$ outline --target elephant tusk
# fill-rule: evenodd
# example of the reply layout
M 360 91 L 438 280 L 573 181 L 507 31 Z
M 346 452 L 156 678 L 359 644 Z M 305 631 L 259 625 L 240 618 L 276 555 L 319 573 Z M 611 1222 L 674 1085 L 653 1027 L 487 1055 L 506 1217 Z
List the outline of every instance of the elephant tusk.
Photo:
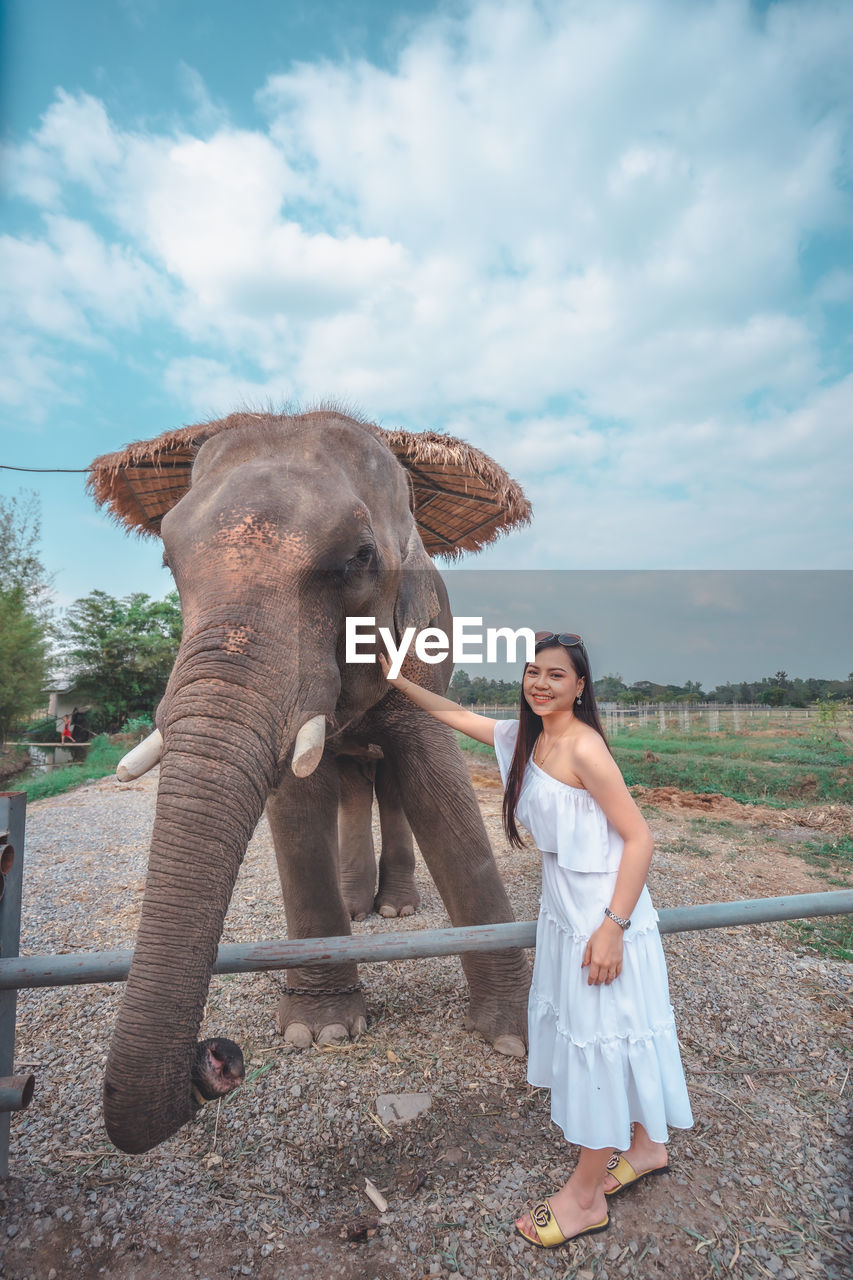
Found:
M 163 751 L 163 739 L 160 731 L 157 729 L 121 759 L 116 768 L 116 775 L 119 781 L 125 782 L 140 777 L 152 768 L 160 761 Z
M 291 765 L 293 773 L 298 777 L 306 777 L 313 773 L 319 763 L 324 750 L 326 725 L 324 715 L 319 715 L 304 723 L 296 737 Z

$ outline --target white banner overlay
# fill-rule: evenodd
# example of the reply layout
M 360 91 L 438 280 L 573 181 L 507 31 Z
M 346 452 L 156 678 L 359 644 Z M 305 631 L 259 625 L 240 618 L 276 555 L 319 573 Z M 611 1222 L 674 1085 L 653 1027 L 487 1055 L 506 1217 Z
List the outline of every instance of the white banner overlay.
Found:
M 509 663 L 533 660 L 535 648 L 534 631 L 529 628 L 491 627 L 483 629 L 483 617 L 454 617 L 451 637 L 439 627 L 429 627 L 418 631 L 413 627 L 405 628 L 398 645 L 394 632 L 383 625 L 377 628 L 375 616 L 348 616 L 346 620 L 345 641 L 345 659 L 347 663 L 376 663 L 378 652 L 385 651 L 390 661 L 389 679 L 394 679 L 399 675 L 403 662 L 413 646 L 415 654 L 421 661 L 430 664 L 440 663 L 450 656 L 455 664 L 462 662 L 470 664 L 503 660 Z M 519 641 L 523 642 L 524 659 L 518 657 Z M 498 641 L 503 641 L 505 653 L 499 657 Z M 381 647 L 377 648 L 377 641 L 381 641 Z

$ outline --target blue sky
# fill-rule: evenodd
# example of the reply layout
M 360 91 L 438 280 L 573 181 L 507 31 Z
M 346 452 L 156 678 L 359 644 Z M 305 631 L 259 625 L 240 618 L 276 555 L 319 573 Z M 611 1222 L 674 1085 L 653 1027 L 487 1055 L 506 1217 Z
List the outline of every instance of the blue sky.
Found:
M 0 244 L 0 463 L 82 468 L 100 453 L 239 406 L 341 397 L 384 425 L 446 430 L 484 448 L 522 482 L 534 506 L 534 523 L 468 564 L 499 569 L 825 569 L 850 567 L 853 273 L 851 175 L 853 5 L 651 0 L 482 3 L 182 3 L 148 0 L 72 5 L 53 0 L 6 0 L 2 35 L 3 199 Z M 156 544 L 129 539 L 91 506 L 80 477 L 0 474 L 0 494 L 35 487 L 43 499 L 46 557 L 60 606 L 91 590 L 163 592 L 170 584 Z

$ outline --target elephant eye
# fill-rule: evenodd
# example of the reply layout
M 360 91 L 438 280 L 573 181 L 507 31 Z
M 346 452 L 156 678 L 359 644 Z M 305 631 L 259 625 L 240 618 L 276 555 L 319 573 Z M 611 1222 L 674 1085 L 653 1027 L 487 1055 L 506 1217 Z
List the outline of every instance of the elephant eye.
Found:
M 346 568 L 348 572 L 354 572 L 365 569 L 374 563 L 376 554 L 376 550 L 373 543 L 364 543 L 359 548 L 355 555 L 347 561 Z

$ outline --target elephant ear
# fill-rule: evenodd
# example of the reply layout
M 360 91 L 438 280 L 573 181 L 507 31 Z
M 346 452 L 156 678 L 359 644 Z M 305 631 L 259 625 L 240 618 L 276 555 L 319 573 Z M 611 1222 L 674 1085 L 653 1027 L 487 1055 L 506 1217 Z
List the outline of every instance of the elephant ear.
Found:
M 394 608 L 394 622 L 398 644 L 406 627 L 413 627 L 418 631 L 428 626 L 441 613 L 441 603 L 436 588 L 437 571 L 425 550 L 417 529 L 413 522 L 401 567 L 400 582 Z
M 106 506 L 113 518 L 129 530 L 144 535 L 159 536 L 162 517 L 189 491 L 193 463 L 200 447 L 207 439 L 226 430 L 266 420 L 268 415 L 236 413 L 223 419 L 169 431 L 151 440 L 133 443 L 116 452 L 100 456 L 90 465 L 87 487 L 98 506 Z
M 413 496 L 413 512 L 424 548 L 429 555 L 453 559 L 465 552 L 476 552 L 509 530 L 530 523 L 531 507 L 519 484 L 489 456 L 461 440 L 434 432 L 415 433 L 386 429 L 383 433 L 388 444 L 409 474 Z

